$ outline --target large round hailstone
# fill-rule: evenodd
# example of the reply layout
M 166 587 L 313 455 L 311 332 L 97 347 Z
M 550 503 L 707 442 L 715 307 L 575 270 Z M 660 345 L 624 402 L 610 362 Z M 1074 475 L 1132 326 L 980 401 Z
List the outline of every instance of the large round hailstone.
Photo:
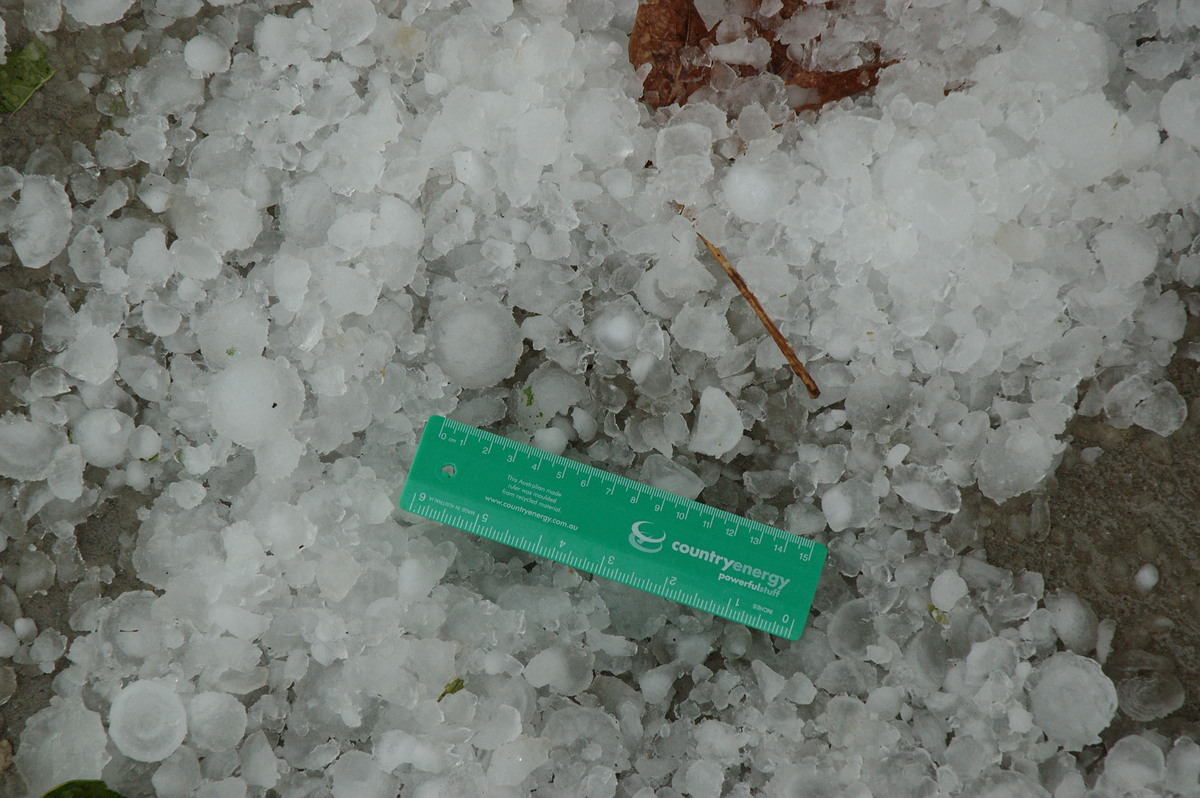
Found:
M 81 415 L 72 428 L 72 440 L 80 447 L 84 460 L 90 465 L 106 468 L 116 466 L 125 460 L 127 452 L 128 442 L 134 428 L 133 420 L 127 415 L 115 409 L 93 409 Z
M 1100 740 L 1099 734 L 1109 725 L 1117 710 L 1118 699 L 1115 687 L 1096 661 L 1070 652 L 1059 652 L 1045 661 L 1037 672 L 1030 688 L 1030 706 L 1036 723 L 1045 733 L 1048 739 L 1071 751 L 1077 751 Z
M 131 759 L 143 762 L 157 762 L 167 758 L 182 744 L 187 732 L 187 715 L 180 697 L 174 690 L 161 682 L 153 681 L 136 681 L 125 687 L 113 701 L 109 718 L 109 735 L 119 751 Z
M 446 302 L 433 317 L 430 332 L 433 359 L 452 381 L 465 388 L 484 388 L 492 386 L 514 375 L 522 350 L 520 331 L 510 313 L 494 300 Z
M 200 748 L 212 751 L 225 751 L 234 749 L 241 741 L 247 726 L 247 713 L 241 702 L 232 695 L 222 692 L 203 692 L 195 695 L 188 702 L 187 710 L 189 731 L 193 740 Z
M 62 431 L 43 422 L 33 421 L 15 417 L 0 420 L 0 477 L 25 481 L 44 479 L 57 450 L 68 441 Z
M 731 167 L 722 182 L 722 187 L 726 204 L 734 214 L 751 223 L 762 223 L 774 218 L 781 208 L 788 203 L 794 192 L 794 185 L 784 176 L 767 164 L 739 161 Z
M 213 426 L 218 433 L 242 445 L 253 448 L 271 439 L 286 434 L 302 413 L 305 393 L 302 383 L 293 370 L 282 360 L 271 361 L 259 356 L 241 358 L 219 373 L 206 392 Z
M 1175 82 L 1161 98 L 1159 111 L 1163 126 L 1169 135 L 1182 140 L 1194 147 L 1200 149 L 1200 77 L 1194 77 Z
M 241 356 L 260 356 L 266 347 L 268 335 L 268 322 L 260 307 L 253 301 L 243 297 L 216 305 L 203 313 L 193 326 L 202 353 L 209 364 L 216 367 L 223 367 Z

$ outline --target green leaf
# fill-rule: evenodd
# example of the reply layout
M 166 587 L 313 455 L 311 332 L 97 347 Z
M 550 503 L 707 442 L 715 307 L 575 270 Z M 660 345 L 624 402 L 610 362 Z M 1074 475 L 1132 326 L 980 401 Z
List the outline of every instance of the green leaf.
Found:
M 22 107 L 34 93 L 46 83 L 54 74 L 54 70 L 46 60 L 47 47 L 37 40 L 32 40 L 21 49 L 8 54 L 6 63 L 0 66 L 0 113 L 12 113 Z
M 442 701 L 446 696 L 461 691 L 465 685 L 463 678 L 456 678 L 448 682 L 442 692 L 435 701 L 438 702 Z
M 110 789 L 103 781 L 95 780 L 74 780 L 60 785 L 46 793 L 41 798 L 125 798 L 120 794 Z
M 533 391 L 531 387 L 526 387 L 522 390 L 526 398 L 526 406 L 533 406 L 534 400 Z

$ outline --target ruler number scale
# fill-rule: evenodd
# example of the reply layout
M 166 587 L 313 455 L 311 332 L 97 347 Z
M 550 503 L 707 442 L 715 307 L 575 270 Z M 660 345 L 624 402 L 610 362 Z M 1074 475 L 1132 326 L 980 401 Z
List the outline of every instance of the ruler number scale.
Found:
M 440 416 L 429 418 L 398 504 L 403 510 L 791 640 L 800 637 L 827 553 L 821 544 Z

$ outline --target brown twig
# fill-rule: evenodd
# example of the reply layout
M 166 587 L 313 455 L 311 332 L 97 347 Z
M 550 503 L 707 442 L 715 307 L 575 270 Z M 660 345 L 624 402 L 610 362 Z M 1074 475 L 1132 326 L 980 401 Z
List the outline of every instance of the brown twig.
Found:
M 698 236 L 752 308 L 786 359 L 792 370 L 805 386 L 811 398 L 818 398 L 820 394 L 818 387 L 786 339 L 775 324 L 768 316 L 756 296 L 751 292 L 744 279 L 719 249 L 701 234 L 697 231 Z

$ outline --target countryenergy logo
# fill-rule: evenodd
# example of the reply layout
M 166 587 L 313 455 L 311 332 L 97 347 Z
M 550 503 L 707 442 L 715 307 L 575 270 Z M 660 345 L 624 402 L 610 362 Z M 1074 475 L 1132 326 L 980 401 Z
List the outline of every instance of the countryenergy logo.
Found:
M 632 524 L 629 539 L 630 544 L 635 548 L 646 553 L 656 553 L 662 550 L 666 537 L 665 531 L 656 536 L 653 532 L 646 532 L 641 529 L 642 525 L 651 523 L 646 521 L 639 521 Z
M 783 576 L 722 555 L 715 551 L 704 549 L 674 540 L 670 545 L 671 550 L 698 560 L 716 565 L 719 569 L 718 580 L 732 582 L 754 590 L 777 596 L 792 579 Z M 663 550 L 667 536 L 665 530 L 656 535 L 653 531 L 646 531 L 641 527 L 652 523 L 647 521 L 637 521 L 631 525 L 629 543 L 638 550 L 647 553 L 657 553 Z

